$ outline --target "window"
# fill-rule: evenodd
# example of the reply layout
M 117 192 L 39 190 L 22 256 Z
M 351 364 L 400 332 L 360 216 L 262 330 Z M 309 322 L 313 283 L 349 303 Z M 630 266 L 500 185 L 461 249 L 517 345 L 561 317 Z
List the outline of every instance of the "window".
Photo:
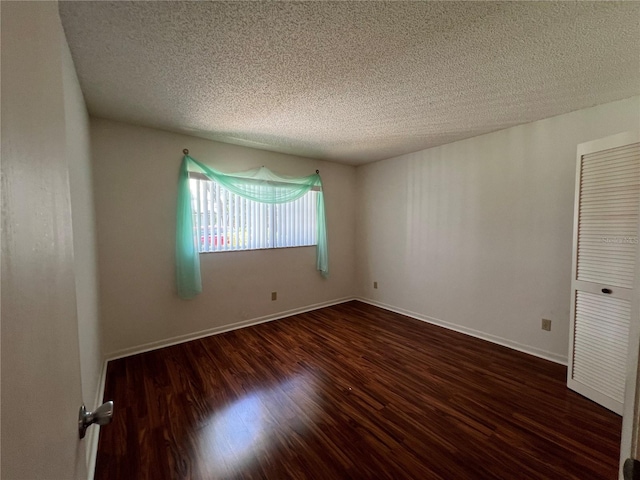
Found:
M 276 174 L 264 167 L 234 174 L 226 174 L 215 170 L 189 156 L 186 148 L 179 173 L 176 215 L 176 273 L 178 296 L 184 299 L 194 298 L 202 292 L 202 284 L 199 252 L 209 252 L 309 245 L 316 245 L 316 268 L 325 279 L 329 274 L 329 262 L 323 186 L 319 172 L 303 177 L 287 177 Z
M 194 234 L 197 238 L 198 249 L 199 253 L 317 245 L 316 208 L 316 191 L 312 190 L 297 200 L 288 203 L 270 204 L 251 201 L 231 192 L 219 184 L 206 178 L 200 178 L 192 174 L 189 180 L 192 203 Z

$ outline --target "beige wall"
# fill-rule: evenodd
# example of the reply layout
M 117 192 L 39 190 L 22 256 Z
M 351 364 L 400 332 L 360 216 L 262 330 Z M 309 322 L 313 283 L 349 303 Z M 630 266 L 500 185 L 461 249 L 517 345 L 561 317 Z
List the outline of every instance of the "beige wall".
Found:
M 567 361 L 576 151 L 577 144 L 627 130 L 640 129 L 640 98 L 636 97 L 571 113 L 360 167 L 357 171 L 359 184 L 357 250 L 359 296 L 417 316 L 559 361 Z M 552 319 L 552 332 L 546 332 L 540 328 L 541 318 Z M 379 289 L 373 289 L 373 281 L 379 281 Z
M 257 318 L 337 300 L 354 295 L 355 168 L 348 166 L 209 141 L 203 139 L 110 121 L 91 118 L 91 143 L 93 152 L 101 303 L 105 351 L 107 355 L 130 352 L 141 346 Z M 203 293 L 194 300 L 181 300 L 176 295 L 174 260 L 177 177 L 183 148 L 188 148 L 194 158 L 225 172 L 241 171 L 263 165 L 279 173 L 290 175 L 307 175 L 319 169 L 324 183 L 330 251 L 330 278 L 324 280 L 315 269 L 315 247 L 202 254 L 201 258 Z M 271 291 L 278 291 L 278 301 L 271 302 Z
M 87 137 L 87 120 L 74 72 L 67 58 L 68 53 L 55 2 L 2 2 L 2 9 L 2 351 L 1 356 L 2 376 L 2 449 L 1 478 L 6 479 L 87 479 L 85 456 L 86 441 L 79 441 L 77 425 L 78 410 L 83 400 L 81 378 L 87 378 L 93 391 L 87 400 L 93 402 L 98 378 L 89 378 L 96 373 L 80 371 L 79 328 L 76 313 L 78 307 L 93 302 L 89 297 L 76 300 L 75 270 L 69 179 L 70 165 L 88 164 Z M 99 360 L 99 354 L 93 351 L 84 356 L 93 368 Z M 93 329 L 98 319 L 84 316 Z

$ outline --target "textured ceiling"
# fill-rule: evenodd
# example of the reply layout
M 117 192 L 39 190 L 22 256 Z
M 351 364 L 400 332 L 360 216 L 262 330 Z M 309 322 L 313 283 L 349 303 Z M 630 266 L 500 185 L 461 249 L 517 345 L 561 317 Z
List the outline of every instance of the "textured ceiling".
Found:
M 270 150 L 354 164 L 383 159 L 630 96 L 640 94 L 640 2 L 286 2 L 117 2 L 60 2 L 60 14 L 90 113 L 97 116 Z

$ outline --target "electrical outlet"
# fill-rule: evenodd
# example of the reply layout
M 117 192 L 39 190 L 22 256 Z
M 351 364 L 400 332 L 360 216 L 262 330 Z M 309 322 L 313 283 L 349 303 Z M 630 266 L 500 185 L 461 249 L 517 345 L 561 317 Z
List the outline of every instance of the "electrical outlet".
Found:
M 551 331 L 551 325 L 552 321 L 548 319 L 542 319 L 542 323 L 541 326 L 542 330 L 549 331 Z
M 272 292 L 271 295 L 271 299 L 272 301 L 276 301 L 277 299 L 277 292 Z
M 378 283 L 379 282 L 375 281 L 373 283 L 373 288 L 376 289 L 378 288 Z

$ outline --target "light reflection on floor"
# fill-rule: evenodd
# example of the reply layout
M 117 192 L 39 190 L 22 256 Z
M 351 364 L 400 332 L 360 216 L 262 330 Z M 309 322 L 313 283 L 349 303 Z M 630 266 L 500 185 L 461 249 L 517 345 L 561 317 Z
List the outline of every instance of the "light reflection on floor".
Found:
M 225 477 L 248 467 L 258 453 L 269 448 L 273 425 L 286 423 L 292 427 L 299 427 L 304 422 L 312 421 L 318 406 L 308 399 L 315 397 L 314 380 L 305 375 L 297 375 L 289 380 L 270 389 L 255 391 L 238 400 L 226 408 L 214 414 L 213 418 L 199 433 L 199 454 L 203 470 L 201 475 L 211 478 Z

